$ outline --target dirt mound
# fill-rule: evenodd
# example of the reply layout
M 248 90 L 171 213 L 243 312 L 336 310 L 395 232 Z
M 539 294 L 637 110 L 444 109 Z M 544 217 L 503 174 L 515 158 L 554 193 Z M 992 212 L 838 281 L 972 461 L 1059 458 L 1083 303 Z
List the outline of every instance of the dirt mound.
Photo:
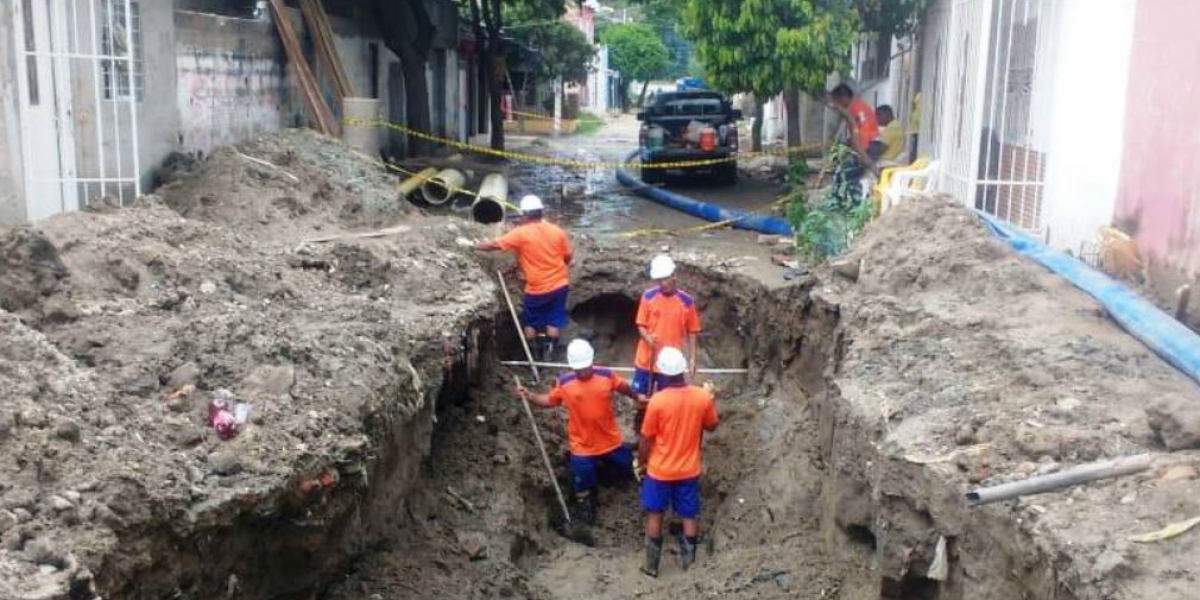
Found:
M 394 181 L 336 141 L 305 132 L 287 132 L 217 153 L 182 177 L 128 210 L 63 215 L 31 227 L 0 232 L 0 295 L 8 312 L 0 312 L 0 497 L 0 578 L 0 598 L 56 597 L 73 578 L 120 598 L 159 597 L 178 589 L 188 597 L 213 597 L 231 575 L 250 596 L 304 588 L 322 577 L 320 562 L 295 570 L 284 560 L 268 564 L 242 563 L 262 550 L 258 536 L 271 531 L 281 546 L 317 532 L 338 538 L 328 542 L 335 561 L 352 555 L 336 548 L 361 544 L 378 532 L 343 518 L 352 505 L 338 494 L 361 494 L 370 475 L 393 483 L 396 495 L 407 487 L 428 437 L 413 427 L 426 427 L 448 360 L 464 355 L 470 329 L 495 302 L 493 287 L 475 262 L 455 244 L 468 225 L 423 217 L 395 204 Z M 222 388 L 252 405 L 251 420 L 235 440 L 221 441 L 207 422 L 209 399 Z M 392 235 L 362 240 L 305 241 L 382 225 L 392 225 Z M 170 548 L 202 536 L 213 545 L 182 561 Z M 383 461 L 380 446 L 412 454 Z

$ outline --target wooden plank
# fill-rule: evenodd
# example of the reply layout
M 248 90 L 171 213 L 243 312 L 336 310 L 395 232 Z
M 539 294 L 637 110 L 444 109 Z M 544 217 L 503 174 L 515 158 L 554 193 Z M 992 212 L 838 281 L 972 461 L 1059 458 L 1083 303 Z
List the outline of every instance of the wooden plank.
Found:
M 337 49 L 333 32 L 326 13 L 319 0 L 300 0 L 300 6 L 305 22 L 313 37 L 314 43 L 318 57 L 330 72 L 333 83 L 337 103 L 340 107 L 343 98 L 355 96 L 353 89 Z
M 315 77 L 305 58 L 287 11 L 282 0 L 268 0 L 272 13 L 273 19 L 288 57 L 295 71 L 308 110 L 317 130 L 325 135 L 336 135 L 339 128 L 317 85 Z

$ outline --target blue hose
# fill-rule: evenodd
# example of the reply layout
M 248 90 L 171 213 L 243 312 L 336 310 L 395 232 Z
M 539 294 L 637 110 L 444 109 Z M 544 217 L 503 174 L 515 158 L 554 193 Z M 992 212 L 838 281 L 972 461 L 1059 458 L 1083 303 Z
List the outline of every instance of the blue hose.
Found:
M 1020 254 L 1035 261 L 1066 279 L 1101 303 L 1121 326 L 1165 360 L 1200 384 L 1200 337 L 1181 323 L 1163 312 L 1144 298 L 1114 280 L 1066 254 L 1052 250 L 1034 239 L 989 215 L 980 213 L 980 217 L 995 236 L 1005 242 Z
M 646 185 L 639 179 L 624 169 L 617 169 L 618 181 L 639 195 L 669 207 L 710 222 L 732 221 L 731 226 L 737 229 L 756 231 L 761 233 L 792 237 L 793 231 L 788 223 L 780 219 L 732 209 L 727 209 L 711 204 L 702 202 L 662 189 Z M 637 156 L 636 152 L 629 157 Z

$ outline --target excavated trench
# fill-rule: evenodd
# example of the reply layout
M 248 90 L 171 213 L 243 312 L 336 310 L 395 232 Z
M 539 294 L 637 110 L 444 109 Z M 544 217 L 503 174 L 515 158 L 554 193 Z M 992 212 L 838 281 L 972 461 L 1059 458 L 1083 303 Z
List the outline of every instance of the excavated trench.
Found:
M 849 342 L 842 335 L 839 306 L 823 298 L 814 279 L 774 292 L 746 279 L 707 269 L 685 268 L 682 285 L 698 299 L 705 325 L 700 362 L 704 366 L 749 368 L 749 376 L 718 380 L 721 429 L 706 438 L 704 546 L 699 567 L 685 575 L 667 558 L 662 578 L 652 581 L 639 574 L 642 517 L 634 484 L 616 481 L 601 493 L 594 548 L 568 541 L 549 479 L 542 467 L 525 414 L 510 392 L 514 375 L 528 380 L 529 372 L 498 363 L 522 358 L 508 314 L 498 300 L 493 315 L 470 322 L 463 333 L 420 349 L 413 373 L 440 373 L 440 381 L 413 382 L 415 389 L 436 388 L 436 400 L 414 412 L 374 415 L 366 425 L 369 440 L 359 464 L 342 467 L 338 486 L 316 502 L 279 492 L 273 515 L 243 513 L 224 522 L 142 532 L 96 580 L 105 597 L 153 597 L 173 588 L 178 596 L 340 600 L 433 597 L 677 597 L 681 589 L 725 597 L 954 599 L 972 595 L 993 598 L 1069 598 L 1057 585 L 1053 564 L 1033 560 L 1021 537 L 999 523 L 968 517 L 955 490 L 914 465 L 885 459 L 875 445 L 881 425 L 844 407 L 833 382 Z M 603 363 L 629 365 L 633 351 L 632 319 L 642 282 L 637 260 L 610 257 L 594 260 L 575 278 L 568 335 L 591 338 Z M 568 485 L 562 417 L 548 411 L 536 415 L 561 483 Z M 944 583 L 925 578 L 940 536 L 949 540 L 950 576 Z M 150 556 L 190 556 L 155 574 L 130 563 Z M 630 430 L 630 408 L 623 404 L 619 411 L 623 429 Z M 137 578 L 105 579 L 105 571 Z M 987 550 L 958 554 L 961 547 Z

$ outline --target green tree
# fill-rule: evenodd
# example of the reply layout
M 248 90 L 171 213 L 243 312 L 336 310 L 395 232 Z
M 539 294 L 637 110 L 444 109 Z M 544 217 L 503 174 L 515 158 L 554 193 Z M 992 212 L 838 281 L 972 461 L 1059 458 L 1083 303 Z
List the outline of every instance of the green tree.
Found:
M 581 82 L 587 79 L 590 65 L 595 55 L 595 49 L 587 40 L 586 36 L 576 28 L 563 21 L 532 22 L 525 26 L 517 21 L 508 30 L 515 40 L 538 51 L 541 55 L 534 74 L 540 79 L 548 80 L 560 77 L 566 82 Z
M 753 93 L 758 107 L 754 139 L 761 145 L 762 102 L 781 93 L 799 90 L 814 94 L 823 92 L 828 74 L 848 69 L 851 51 L 856 40 L 859 22 L 854 0 L 676 0 L 682 3 L 683 31 L 695 46 L 699 60 L 704 66 L 707 80 L 716 87 L 731 93 L 746 92 Z M 788 109 L 789 123 L 799 124 L 799 113 L 795 93 L 789 93 Z
M 610 65 L 619 71 L 621 76 L 621 97 L 623 102 L 627 98 L 629 81 L 636 80 L 643 82 L 638 101 L 638 106 L 643 105 L 649 81 L 666 76 L 671 65 L 669 52 L 656 31 L 650 26 L 638 23 L 627 23 L 611 26 L 605 29 L 603 43 L 609 47 L 610 55 Z

